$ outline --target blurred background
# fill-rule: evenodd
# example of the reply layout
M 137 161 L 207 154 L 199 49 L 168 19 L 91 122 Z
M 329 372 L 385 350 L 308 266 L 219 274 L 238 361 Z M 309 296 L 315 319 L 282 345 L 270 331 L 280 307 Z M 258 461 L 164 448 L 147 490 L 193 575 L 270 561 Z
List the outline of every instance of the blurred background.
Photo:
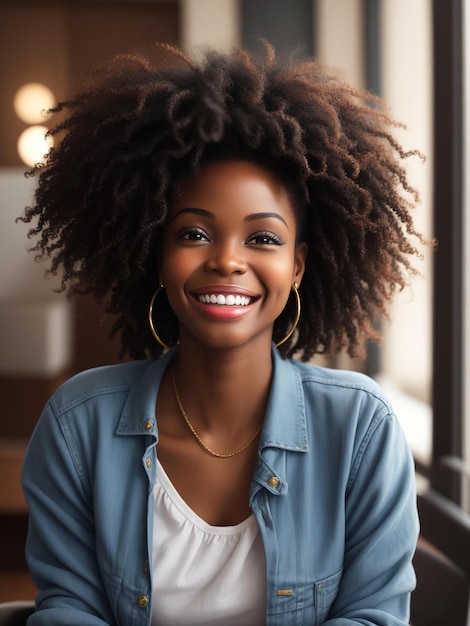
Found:
M 414 452 L 424 533 L 468 575 L 470 568 L 468 461 L 470 454 L 470 394 L 467 383 L 470 359 L 469 320 L 465 303 L 470 294 L 468 246 L 470 239 L 467 217 L 469 124 L 467 116 L 469 83 L 468 38 L 470 33 L 468 3 L 457 0 L 0 0 L 0 508 L 0 601 L 32 594 L 22 553 L 28 513 L 19 488 L 19 472 L 26 444 L 43 406 L 56 386 L 78 370 L 117 361 L 117 343 L 107 339 L 110 322 L 87 296 L 71 301 L 53 291 L 59 281 L 45 277 L 45 267 L 27 253 L 27 226 L 15 221 L 34 194 L 35 179 L 26 179 L 23 172 L 48 150 L 43 138 L 50 121 L 41 111 L 68 97 L 80 83 L 83 72 L 100 59 L 157 41 L 175 43 L 196 56 L 207 45 L 226 50 L 238 45 L 256 49 L 258 36 L 266 37 L 281 54 L 298 48 L 305 55 L 339 68 L 347 80 L 386 98 L 393 116 L 407 125 L 398 137 L 407 149 L 419 148 L 427 160 L 409 159 L 410 177 L 422 200 L 415 214 L 416 227 L 428 237 L 437 236 L 440 245 L 435 253 L 426 252 L 418 268 L 422 274 L 399 296 L 382 328 L 385 341 L 380 348 L 371 345 L 366 359 L 352 360 L 339 356 L 332 365 L 363 370 L 378 379 L 391 398 Z

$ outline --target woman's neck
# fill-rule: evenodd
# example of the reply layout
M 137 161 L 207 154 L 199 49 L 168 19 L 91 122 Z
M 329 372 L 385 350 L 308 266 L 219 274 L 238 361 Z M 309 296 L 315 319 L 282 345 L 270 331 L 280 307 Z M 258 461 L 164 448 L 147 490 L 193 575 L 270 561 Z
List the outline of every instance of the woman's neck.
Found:
M 194 346 L 181 346 L 180 355 L 174 366 L 174 375 L 181 401 L 190 420 L 201 428 L 213 433 L 222 432 L 228 437 L 255 430 L 260 424 L 264 416 L 272 377 L 272 362 L 271 347 L 260 350 L 215 351 L 194 349 Z

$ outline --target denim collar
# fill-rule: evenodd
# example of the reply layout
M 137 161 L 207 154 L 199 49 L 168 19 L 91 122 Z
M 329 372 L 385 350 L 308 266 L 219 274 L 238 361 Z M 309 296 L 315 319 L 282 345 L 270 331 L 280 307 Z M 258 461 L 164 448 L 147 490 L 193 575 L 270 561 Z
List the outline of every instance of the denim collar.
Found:
M 295 361 L 282 359 L 277 349 L 273 348 L 272 354 L 273 362 L 273 379 L 259 446 L 260 453 L 269 448 L 279 448 L 287 450 L 305 452 L 308 448 L 305 409 L 301 375 L 295 365 Z M 118 424 L 117 435 L 153 435 L 158 439 L 158 431 L 155 419 L 155 409 L 158 392 L 165 370 L 177 356 L 173 353 L 168 353 L 155 361 L 149 360 L 147 366 L 130 391 Z

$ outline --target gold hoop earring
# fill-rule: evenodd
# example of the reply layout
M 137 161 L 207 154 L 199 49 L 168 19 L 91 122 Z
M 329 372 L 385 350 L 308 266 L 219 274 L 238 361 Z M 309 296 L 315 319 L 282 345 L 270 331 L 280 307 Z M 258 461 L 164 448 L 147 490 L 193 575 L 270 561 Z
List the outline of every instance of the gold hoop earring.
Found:
M 176 351 L 176 347 L 170 347 L 160 338 L 155 329 L 153 319 L 153 310 L 155 301 L 158 294 L 164 289 L 164 285 L 160 282 L 159 286 L 153 295 L 151 299 L 149 307 L 148 318 L 150 329 L 154 338 L 165 350 L 170 351 Z
M 292 326 L 284 338 L 275 344 L 274 347 L 276 348 L 283 344 L 291 337 L 295 330 L 298 324 L 300 318 L 301 310 L 301 305 L 300 296 L 298 290 L 298 283 L 294 282 L 292 286 L 292 290 L 295 296 L 296 300 L 296 315 Z

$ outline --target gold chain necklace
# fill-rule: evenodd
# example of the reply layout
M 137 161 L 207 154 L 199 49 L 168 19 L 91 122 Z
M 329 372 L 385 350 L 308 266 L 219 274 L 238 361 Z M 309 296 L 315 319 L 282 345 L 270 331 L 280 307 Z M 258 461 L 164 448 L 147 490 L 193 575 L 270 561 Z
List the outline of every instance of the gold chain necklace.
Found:
M 184 420 L 192 434 L 204 451 L 213 456 L 219 458 L 229 458 L 237 455 L 241 453 L 249 447 L 253 443 L 260 432 L 262 427 L 262 423 L 258 428 L 252 438 L 240 449 L 234 452 L 226 454 L 217 453 L 207 446 L 202 440 L 191 423 L 184 409 L 178 392 L 174 375 L 172 371 L 172 383 L 174 395 L 178 408 Z

